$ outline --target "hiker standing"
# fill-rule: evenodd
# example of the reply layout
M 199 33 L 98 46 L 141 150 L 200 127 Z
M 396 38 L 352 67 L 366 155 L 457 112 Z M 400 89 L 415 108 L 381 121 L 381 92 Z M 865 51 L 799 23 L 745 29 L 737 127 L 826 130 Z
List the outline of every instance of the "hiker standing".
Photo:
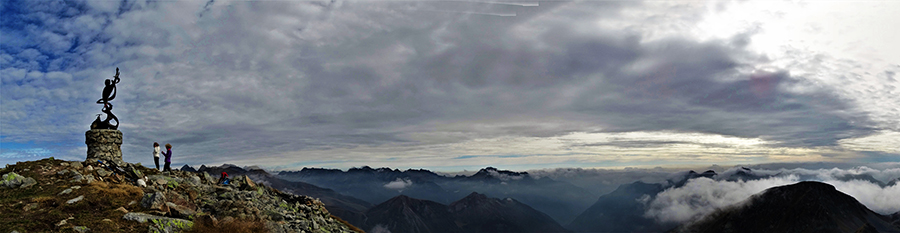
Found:
M 160 168 L 159 164 L 159 160 L 160 156 L 159 155 L 161 151 L 160 146 L 157 142 L 154 142 L 153 146 L 154 148 L 153 154 L 154 158 L 155 166 L 156 164 L 156 169 L 159 170 Z
M 171 164 L 172 148 L 171 144 L 168 144 L 168 142 L 165 146 L 167 150 L 164 154 L 165 158 L 165 163 L 163 172 L 164 171 L 171 171 L 170 164 Z

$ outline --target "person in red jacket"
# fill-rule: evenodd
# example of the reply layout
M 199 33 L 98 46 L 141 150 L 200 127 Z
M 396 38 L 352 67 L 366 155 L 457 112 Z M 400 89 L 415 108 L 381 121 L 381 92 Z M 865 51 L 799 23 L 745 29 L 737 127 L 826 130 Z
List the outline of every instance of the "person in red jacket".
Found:
M 230 183 L 228 177 L 227 179 L 228 175 L 226 172 L 222 172 L 220 178 L 217 182 L 217 184 L 223 184 L 228 185 L 226 184 Z

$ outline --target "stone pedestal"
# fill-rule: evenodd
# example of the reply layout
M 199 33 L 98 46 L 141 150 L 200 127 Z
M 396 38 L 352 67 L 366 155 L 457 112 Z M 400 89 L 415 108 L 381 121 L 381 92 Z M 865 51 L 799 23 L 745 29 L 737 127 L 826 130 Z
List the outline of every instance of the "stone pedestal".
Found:
M 121 131 L 109 129 L 93 129 L 85 132 L 86 139 L 85 143 L 87 144 L 87 156 L 86 161 L 92 161 L 103 160 L 104 162 L 109 161 L 119 164 L 125 163 L 122 159 L 121 145 L 123 141 L 123 135 Z

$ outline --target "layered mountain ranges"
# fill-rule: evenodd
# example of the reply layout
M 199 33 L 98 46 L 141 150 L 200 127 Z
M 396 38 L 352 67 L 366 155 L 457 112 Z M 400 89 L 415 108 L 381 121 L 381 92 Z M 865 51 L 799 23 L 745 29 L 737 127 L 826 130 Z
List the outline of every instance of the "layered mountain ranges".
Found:
M 717 212 L 703 218 L 685 222 L 671 222 L 659 221 L 648 215 L 648 202 L 664 191 L 681 187 L 693 179 L 709 179 L 725 181 L 749 181 L 775 177 L 780 174 L 757 173 L 748 168 L 733 169 L 719 175 L 712 170 L 700 173 L 691 171 L 670 176 L 665 183 L 650 183 L 639 181 L 619 185 L 614 191 L 599 195 L 567 182 L 544 177 L 536 177 L 524 172 L 507 171 L 489 167 L 470 175 L 447 176 L 426 170 L 410 170 L 402 171 L 395 169 L 362 167 L 347 170 L 308 168 L 298 171 L 283 171 L 274 175 L 259 169 L 243 169 L 231 164 L 218 167 L 202 167 L 197 170 L 215 175 L 224 171 L 235 175 L 244 174 L 259 182 L 291 193 L 319 198 L 332 213 L 369 232 L 631 232 L 711 232 L 715 229 L 719 232 L 741 232 L 734 229 L 710 228 L 706 222 L 733 224 L 734 218 L 710 220 L 711 216 L 749 216 L 747 212 L 725 214 Z M 853 206 L 868 211 L 842 212 L 840 214 L 863 214 L 863 217 L 848 215 L 837 232 L 845 232 L 868 229 L 872 232 L 892 232 L 900 226 L 900 212 L 887 217 L 871 211 L 854 199 L 832 188 L 824 198 L 831 201 L 814 202 L 802 208 L 816 208 L 811 205 L 831 205 L 845 203 L 841 208 Z M 744 211 L 786 212 L 794 207 L 766 205 L 758 208 L 748 208 Z M 741 206 L 754 206 L 758 201 L 767 191 L 748 198 Z M 867 174 L 840 178 L 871 181 L 878 181 Z M 758 218 L 756 225 L 775 220 L 762 218 L 763 215 L 752 215 Z M 809 218 L 837 218 L 834 216 L 814 215 Z M 805 186 L 788 186 L 787 191 Z M 891 185 L 878 182 L 882 187 Z M 779 229 L 800 229 L 780 227 Z M 870 222 L 860 222 L 860 218 Z

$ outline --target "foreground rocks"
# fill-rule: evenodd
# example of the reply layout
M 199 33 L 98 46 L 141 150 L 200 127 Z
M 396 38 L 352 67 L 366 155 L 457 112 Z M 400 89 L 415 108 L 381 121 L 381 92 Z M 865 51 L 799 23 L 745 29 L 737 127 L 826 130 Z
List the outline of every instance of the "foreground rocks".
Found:
M 131 232 L 180 232 L 198 228 L 213 232 L 358 232 L 356 228 L 331 215 L 322 202 L 313 198 L 285 193 L 255 182 L 245 176 L 235 177 L 230 185 L 216 185 L 217 179 L 205 173 L 174 171 L 164 173 L 135 164 L 120 164 L 118 169 L 110 169 L 95 161 L 80 162 L 47 159 L 8 166 L 0 172 L 4 176 L 0 188 L 0 213 L 0 229 L 4 232 L 15 230 L 22 232 L 45 232 L 49 231 L 84 232 L 126 231 Z M 230 225 L 259 225 L 257 230 L 227 229 Z

